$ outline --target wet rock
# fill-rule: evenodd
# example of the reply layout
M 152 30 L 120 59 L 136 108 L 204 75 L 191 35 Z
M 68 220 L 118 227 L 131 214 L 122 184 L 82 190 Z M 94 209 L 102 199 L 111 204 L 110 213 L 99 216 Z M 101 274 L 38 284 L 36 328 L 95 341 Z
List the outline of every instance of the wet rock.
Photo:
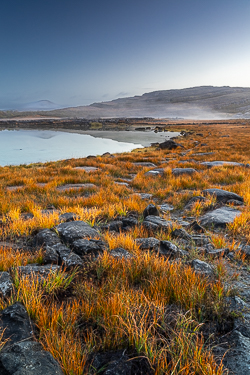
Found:
M 241 202 L 243 202 L 243 198 L 240 196 L 232 192 L 227 191 L 220 189 L 214 188 L 209 189 L 203 190 L 203 194 L 207 195 L 211 195 L 215 197 L 218 203 L 226 203 L 230 200 L 237 200 Z
M 198 259 L 196 259 L 192 261 L 192 266 L 197 273 L 209 276 L 213 274 L 213 267 L 207 263 Z
M 40 343 L 33 341 L 24 341 L 13 344 L 13 346 L 5 350 L 0 353 L 0 373 L 4 375 L 62 375 L 64 374 L 61 368 L 58 363 L 49 352 L 45 351 Z
M 65 223 L 63 222 L 68 222 L 73 221 L 78 219 L 78 215 L 74 214 L 76 213 L 70 212 L 66 212 L 68 213 L 61 214 L 59 217 L 60 222 Z
M 4 297 L 3 298 L 10 296 L 14 289 L 14 287 L 12 279 L 9 273 L 7 272 L 0 272 L 0 297 Z
M 98 238 L 100 237 L 99 232 L 90 226 L 90 225 L 83 221 L 72 221 L 74 222 L 62 223 L 60 224 L 54 228 L 59 234 L 62 239 L 67 243 L 72 243 L 78 239 L 83 238 Z
M 8 347 L 15 343 L 20 341 L 33 339 L 33 327 L 31 323 L 27 312 L 24 306 L 21 303 L 17 302 L 16 303 L 4 309 L 0 314 L 0 327 L 1 331 L 4 330 L 3 336 L 3 340 L 8 339 L 7 344 L 6 342 L 5 347 Z
M 109 254 L 113 257 L 119 259 L 125 258 L 126 259 L 131 259 L 133 257 L 132 254 L 131 254 L 126 250 L 122 248 L 116 248 L 112 250 L 111 250 Z
M 222 207 L 207 213 L 203 216 L 201 217 L 199 222 L 201 226 L 212 228 L 225 228 L 227 224 L 228 224 L 232 223 L 237 216 L 241 215 L 241 211 L 228 207 Z
M 133 162 L 135 163 L 131 163 L 136 166 L 147 167 L 151 167 L 153 168 L 157 166 L 153 163 L 149 162 Z
M 201 164 L 208 167 L 209 168 L 221 166 L 244 166 L 244 164 L 242 163 L 227 161 L 210 161 L 208 162 L 203 162 L 199 163 Z
M 160 246 L 159 253 L 162 255 L 173 258 L 178 258 L 186 256 L 188 256 L 188 252 L 185 251 L 178 248 L 176 245 L 169 241 L 160 241 Z
M 168 221 L 158 216 L 154 216 L 150 215 L 144 219 L 143 224 L 144 228 L 148 230 L 160 230 L 160 229 L 168 231 L 172 229 L 172 222 L 170 221 Z
M 57 234 L 49 229 L 42 229 L 34 238 L 34 245 L 37 246 L 44 246 L 42 245 L 48 246 L 52 246 L 56 244 L 61 242 L 60 239 Z
M 172 174 L 177 177 L 177 176 L 186 175 L 193 175 L 194 173 L 198 173 L 198 171 L 196 169 L 192 168 L 176 168 L 172 169 Z
M 180 144 L 179 144 L 172 140 L 167 140 L 159 144 L 160 149 L 165 149 L 169 150 L 176 149 L 178 147 L 182 147 L 182 148 L 184 147 Z
M 90 254 L 97 255 L 101 253 L 107 248 L 107 243 L 106 245 L 103 241 L 97 240 L 77 239 L 79 240 L 74 241 L 72 245 L 72 248 L 75 253 L 82 257 Z
M 144 209 L 143 214 L 144 219 L 148 216 L 152 215 L 155 216 L 159 216 L 159 212 L 157 208 L 154 204 L 150 204 Z
M 142 250 L 151 250 L 158 251 L 159 249 L 160 241 L 157 239 L 153 237 L 149 237 L 147 238 L 140 238 L 136 239 L 136 244 L 140 246 L 138 247 Z

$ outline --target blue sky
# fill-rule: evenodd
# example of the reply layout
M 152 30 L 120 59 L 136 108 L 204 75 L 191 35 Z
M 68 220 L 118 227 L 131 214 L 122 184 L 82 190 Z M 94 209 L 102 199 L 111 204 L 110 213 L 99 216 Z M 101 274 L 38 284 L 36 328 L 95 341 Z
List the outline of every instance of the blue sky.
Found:
M 84 105 L 99 101 L 111 100 L 118 97 L 139 95 L 155 90 L 174 89 L 204 85 L 250 87 L 250 0 L 129 0 L 123 1 L 115 0 L 42 0 L 5 0 L 0 3 L 0 109 L 15 108 L 21 104 L 46 99 L 62 105 Z

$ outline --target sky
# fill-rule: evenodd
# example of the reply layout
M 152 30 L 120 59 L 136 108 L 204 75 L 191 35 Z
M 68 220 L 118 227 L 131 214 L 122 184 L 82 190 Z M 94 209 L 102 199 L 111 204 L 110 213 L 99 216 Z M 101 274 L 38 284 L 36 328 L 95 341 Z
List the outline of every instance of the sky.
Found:
M 111 100 L 120 97 L 139 95 L 149 91 L 176 89 L 205 85 L 250 87 L 250 0 L 244 0 L 105 0 L 2 0 L 0 6 L 0 109 L 15 109 L 24 104 L 41 100 L 48 100 L 63 106 L 76 106 Z

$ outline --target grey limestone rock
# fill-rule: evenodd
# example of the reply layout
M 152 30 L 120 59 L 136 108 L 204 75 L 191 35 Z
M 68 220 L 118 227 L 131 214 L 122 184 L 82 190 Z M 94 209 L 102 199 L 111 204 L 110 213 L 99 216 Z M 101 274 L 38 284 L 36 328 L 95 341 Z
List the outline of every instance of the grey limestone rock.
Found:
M 7 272 L 0 272 L 0 297 L 5 297 L 9 296 L 14 289 L 14 287 L 12 279 L 9 273 Z
M 136 244 L 140 246 L 138 247 L 142 250 L 151 250 L 158 251 L 159 249 L 160 241 L 157 239 L 153 237 L 149 237 L 147 238 L 140 238 L 136 239 Z
M 62 223 L 55 227 L 54 230 L 59 233 L 59 235 L 62 239 L 64 241 L 67 243 L 72 243 L 78 239 L 83 238 L 99 238 L 100 236 L 98 231 L 90 226 L 90 225 L 83 221 L 74 221 L 72 222 Z
M 237 194 L 221 189 L 213 188 L 209 188 L 211 189 L 207 189 L 203 190 L 203 194 L 207 195 L 211 195 L 215 197 L 218 203 L 226 203 L 230 200 L 237 200 L 241 202 L 243 202 L 243 198 Z
M 225 228 L 227 224 L 228 224 L 232 223 L 237 216 L 241 215 L 241 211 L 234 209 L 230 207 L 222 207 L 207 213 L 200 218 L 199 222 L 201 226 L 207 227 L 212 228 L 210 227 L 217 228 Z

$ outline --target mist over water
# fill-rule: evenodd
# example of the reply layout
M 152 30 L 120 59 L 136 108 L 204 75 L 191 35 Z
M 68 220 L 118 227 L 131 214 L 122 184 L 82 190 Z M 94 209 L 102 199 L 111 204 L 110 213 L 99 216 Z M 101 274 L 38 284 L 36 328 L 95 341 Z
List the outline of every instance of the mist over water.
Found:
M 140 148 L 144 147 L 140 144 L 125 142 L 119 142 L 109 139 L 95 138 L 89 135 L 63 132 L 57 131 L 29 130 L 4 130 L 0 132 L 0 166 L 26 164 L 41 162 L 54 161 L 64 159 L 85 157 L 89 155 L 100 155 L 106 152 L 114 153 L 127 152 L 136 148 Z

